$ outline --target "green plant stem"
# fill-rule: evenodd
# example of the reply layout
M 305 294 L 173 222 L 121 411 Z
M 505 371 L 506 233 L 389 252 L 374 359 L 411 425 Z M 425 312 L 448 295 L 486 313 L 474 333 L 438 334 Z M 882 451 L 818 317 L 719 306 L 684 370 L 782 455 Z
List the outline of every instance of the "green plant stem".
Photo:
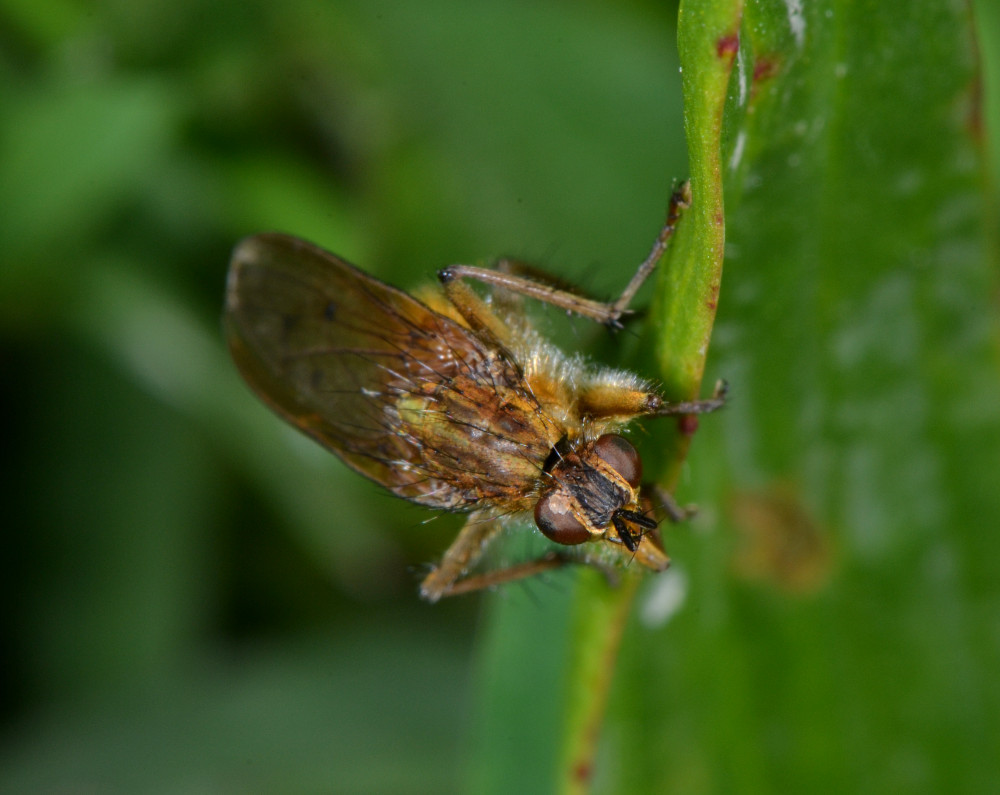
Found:
M 736 55 L 743 0 L 709 3 L 702 1 L 681 4 L 678 35 L 685 102 L 685 126 L 688 140 L 693 201 L 663 259 L 652 314 L 657 331 L 656 352 L 667 396 L 677 399 L 692 399 L 699 393 L 721 281 L 725 231 L 722 180 L 722 126 L 728 83 Z M 640 581 L 640 575 L 628 572 L 620 588 L 611 588 L 592 572 L 581 578 L 577 593 L 560 779 L 562 793 L 583 793 L 590 790 L 599 738 L 622 637 Z M 662 483 L 674 486 L 691 442 L 689 426 L 672 432 Z
M 680 224 L 660 271 L 651 313 L 656 329 L 656 357 L 666 393 L 672 399 L 684 400 L 696 398 L 700 389 L 721 286 L 725 233 L 722 169 L 723 116 L 731 73 L 739 45 L 739 33 L 743 10 L 743 0 L 708 1 L 690 0 L 680 4 L 678 28 L 678 46 L 682 70 L 685 128 L 688 145 L 692 202 Z M 667 462 L 660 481 L 670 489 L 674 486 L 691 441 L 690 427 L 675 431 L 667 444 Z
M 641 576 L 638 572 L 627 571 L 619 587 L 610 587 L 596 571 L 588 570 L 578 579 L 576 605 L 581 606 L 574 617 L 573 642 L 567 683 L 568 701 L 566 713 L 567 729 L 561 762 L 561 791 L 569 795 L 588 792 L 594 771 L 595 756 L 622 637 Z

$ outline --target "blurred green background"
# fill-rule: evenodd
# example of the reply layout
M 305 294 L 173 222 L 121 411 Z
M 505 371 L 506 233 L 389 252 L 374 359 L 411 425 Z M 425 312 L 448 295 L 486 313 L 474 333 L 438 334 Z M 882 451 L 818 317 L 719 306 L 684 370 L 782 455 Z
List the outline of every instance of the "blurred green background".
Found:
M 545 792 L 554 746 L 551 711 L 531 705 L 557 689 L 573 572 L 494 597 L 421 604 L 415 594 L 422 567 L 442 552 L 459 523 L 395 501 L 275 420 L 240 382 L 225 353 L 219 320 L 228 252 L 242 235 L 274 228 L 312 239 L 392 283 L 413 287 L 443 265 L 512 254 L 542 264 L 598 294 L 612 293 L 645 255 L 660 224 L 673 179 L 687 175 L 674 3 L 542 2 L 100 2 L 0 1 L 0 364 L 4 464 L 0 596 L 0 790 L 7 792 L 449 792 L 519 771 Z M 969 277 L 921 296 L 965 313 L 964 327 L 897 315 L 896 293 L 861 284 L 870 267 L 863 249 L 843 251 L 843 281 L 807 280 L 828 265 L 822 241 L 804 247 L 792 294 L 810 299 L 792 309 L 782 271 L 752 270 L 750 252 L 802 240 L 801 228 L 754 242 L 754 232 L 801 211 L 794 184 L 784 206 L 752 197 L 761 170 L 820 133 L 786 124 L 794 141 L 767 132 L 765 120 L 783 118 L 773 103 L 728 130 L 734 216 L 710 378 L 726 375 L 735 393 L 730 412 L 697 439 L 682 499 L 702 504 L 702 517 L 667 540 L 678 565 L 643 603 L 646 618 L 630 631 L 597 782 L 602 791 L 661 791 L 665 779 L 684 792 L 787 791 L 826 780 L 832 791 L 942 791 L 988 791 L 999 753 L 1000 577 L 996 576 L 1000 512 L 991 491 L 963 516 L 942 489 L 985 491 L 1000 468 L 998 405 L 957 396 L 997 396 L 996 324 L 996 171 L 996 98 L 1000 16 L 983 3 L 978 47 L 988 67 L 978 152 L 944 163 L 917 146 L 903 150 L 964 181 L 956 204 L 914 211 L 927 236 L 883 255 L 925 273 L 958 262 Z M 897 113 L 921 105 L 924 83 L 904 79 L 858 99 L 902 140 L 925 120 Z M 961 80 L 975 71 L 973 37 L 955 66 L 937 20 L 898 9 L 929 47 L 903 56 Z M 864 360 L 864 346 L 920 338 L 914 358 L 857 371 L 857 380 L 811 379 L 831 355 L 843 365 Z M 850 174 L 860 229 L 872 225 L 869 203 L 885 189 L 877 169 L 828 149 L 828 174 Z M 884 44 L 858 3 L 821 4 L 877 33 L 859 43 L 841 26 L 834 59 L 859 70 Z M 495 686 L 517 641 L 556 650 L 498 696 L 526 709 L 497 716 Z M 791 314 L 807 326 L 829 320 L 849 329 L 826 349 L 816 336 L 768 338 Z M 873 440 L 849 450 L 839 486 L 817 498 L 839 435 Z M 787 405 L 747 386 L 785 383 L 814 387 Z M 918 428 L 893 396 L 929 385 Z M 773 528 L 804 538 L 809 550 L 774 550 Z M 926 380 L 878 380 L 916 362 Z M 960 214 L 967 232 L 956 241 L 940 231 Z M 916 536 L 895 523 L 927 508 Z M 751 130 L 744 161 L 733 155 L 739 128 Z M 641 632 L 655 633 L 672 657 L 655 656 Z M 751 534 L 750 551 L 733 552 L 737 527 Z M 591 330 L 573 325 L 567 345 L 591 341 Z M 890 232 L 899 220 L 889 208 L 876 222 Z M 950 24 L 966 13 L 961 3 L 944 6 Z M 885 643 L 898 631 L 927 643 Z M 852 299 L 870 324 L 850 324 Z M 844 513 L 825 513 L 835 494 Z M 929 434 L 926 450 L 907 434 Z

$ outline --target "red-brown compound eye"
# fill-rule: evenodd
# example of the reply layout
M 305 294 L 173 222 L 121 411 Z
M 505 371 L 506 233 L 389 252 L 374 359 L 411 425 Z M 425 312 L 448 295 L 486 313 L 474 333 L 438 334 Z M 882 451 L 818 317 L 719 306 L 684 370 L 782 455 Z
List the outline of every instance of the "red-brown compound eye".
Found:
M 593 449 L 597 456 L 608 464 L 626 480 L 632 488 L 636 488 L 640 485 L 642 478 L 642 464 L 640 456 L 634 447 L 624 437 L 614 434 L 604 434 L 598 438 L 594 444 Z
M 575 545 L 591 540 L 592 535 L 580 521 L 570 512 L 567 498 L 556 490 L 542 496 L 536 504 L 534 514 L 536 524 L 541 532 L 552 541 L 564 545 Z

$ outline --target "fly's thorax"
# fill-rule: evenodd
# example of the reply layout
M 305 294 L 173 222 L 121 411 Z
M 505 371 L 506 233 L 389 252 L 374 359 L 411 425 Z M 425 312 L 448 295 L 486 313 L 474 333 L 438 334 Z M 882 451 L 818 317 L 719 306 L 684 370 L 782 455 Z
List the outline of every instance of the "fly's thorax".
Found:
M 639 507 L 639 487 L 642 477 L 641 460 L 637 451 L 626 439 L 616 434 L 605 434 L 557 457 L 549 472 L 553 484 L 536 503 L 534 514 L 536 524 L 544 535 L 556 543 L 571 545 L 602 539 L 626 546 L 631 553 L 636 551 L 645 531 L 654 528 L 656 523 L 643 515 Z M 665 556 L 645 551 L 640 560 L 654 568 L 665 568 Z M 661 556 L 664 561 L 662 567 L 658 561 Z

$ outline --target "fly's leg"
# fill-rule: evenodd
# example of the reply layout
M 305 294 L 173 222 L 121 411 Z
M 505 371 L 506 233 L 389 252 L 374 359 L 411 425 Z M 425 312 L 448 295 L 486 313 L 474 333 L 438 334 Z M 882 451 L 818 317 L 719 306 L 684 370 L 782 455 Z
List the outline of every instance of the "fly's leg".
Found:
M 489 272 L 513 277 L 535 285 L 546 287 L 555 292 L 575 294 L 576 287 L 571 283 L 543 270 L 534 264 L 518 259 L 506 257 L 497 260 L 483 270 Z M 491 306 L 507 314 L 520 312 L 525 298 L 525 294 L 506 289 L 491 291 Z
M 553 550 L 536 559 L 497 570 L 462 578 L 454 582 L 441 596 L 446 597 L 462 595 L 477 591 L 490 589 L 570 565 L 586 565 L 597 570 L 603 575 L 609 586 L 616 587 L 621 583 L 619 573 L 612 567 L 600 561 L 582 559 L 576 556 Z
M 641 499 L 644 508 L 649 512 L 664 514 L 673 523 L 684 522 L 697 514 L 697 507 L 693 505 L 681 506 L 669 491 L 658 483 L 644 483 L 642 489 L 644 493 Z M 655 499 L 648 497 L 651 492 Z
M 490 286 L 535 299 L 615 328 L 620 327 L 620 320 L 628 311 L 628 306 L 641 286 L 655 268 L 666 249 L 684 209 L 691 205 L 690 183 L 684 182 L 672 193 L 666 221 L 650 253 L 638 269 L 617 300 L 607 303 L 580 296 L 562 287 L 517 274 L 510 266 L 494 269 L 465 265 L 454 265 L 440 271 L 438 275 L 446 294 L 462 315 L 477 329 L 491 325 L 480 316 L 481 299 L 472 299 L 473 292 L 460 284 L 465 279 L 482 282 Z
M 624 314 L 631 301 L 642 285 L 654 269 L 666 250 L 683 212 L 690 206 L 692 200 L 689 181 L 684 181 L 673 191 L 668 207 L 667 218 L 647 258 L 640 266 L 619 298 L 610 307 L 613 316 L 606 322 L 610 325 L 618 325 L 619 318 Z
M 420 587 L 421 596 L 426 600 L 433 603 L 444 597 L 455 596 L 492 588 L 560 568 L 570 564 L 588 565 L 599 570 L 612 586 L 619 584 L 617 572 L 611 567 L 598 560 L 591 560 L 572 553 L 552 550 L 536 559 L 493 571 L 466 576 L 466 572 L 476 564 L 487 546 L 500 530 L 500 525 L 496 520 L 484 519 L 474 513 L 469 518 L 459 535 L 446 552 L 439 566 L 424 579 Z M 663 558 L 663 565 L 656 570 L 665 569 L 668 561 L 660 550 L 659 556 Z
M 581 415 L 595 420 L 615 420 L 624 422 L 639 416 L 681 416 L 713 412 L 725 404 L 728 387 L 725 381 L 720 380 L 716 384 L 712 397 L 704 400 L 668 402 L 659 393 L 617 382 L 589 384 L 581 388 L 578 400 L 578 409 Z
M 420 588 L 421 596 L 429 602 L 436 602 L 442 597 L 452 594 L 457 581 L 479 560 L 488 544 L 500 531 L 500 525 L 496 520 L 487 518 L 480 514 L 474 512 L 468 518 L 459 534 L 446 551 L 440 563 L 422 582 Z
M 493 588 L 508 583 L 560 568 L 574 561 L 558 552 L 551 551 L 540 558 L 493 571 L 464 578 L 454 583 L 444 595 L 449 596 L 455 596 Z
M 692 401 L 684 401 L 672 403 L 665 401 L 657 395 L 657 401 L 651 401 L 647 413 L 652 416 L 679 416 L 714 412 L 725 405 L 728 391 L 728 383 L 721 379 L 716 382 L 712 397 L 708 399 Z

